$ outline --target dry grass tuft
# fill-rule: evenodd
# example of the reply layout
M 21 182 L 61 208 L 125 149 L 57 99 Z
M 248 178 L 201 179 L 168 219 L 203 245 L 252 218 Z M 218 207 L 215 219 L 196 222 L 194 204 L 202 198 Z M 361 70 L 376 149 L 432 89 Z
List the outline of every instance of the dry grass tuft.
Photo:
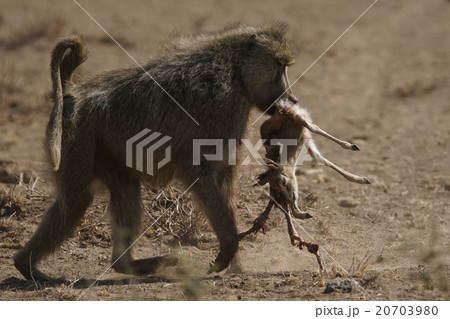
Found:
M 369 251 L 366 251 L 365 255 L 359 260 L 354 257 L 353 256 L 351 267 L 350 265 L 349 274 L 353 277 L 358 276 L 362 276 L 364 273 L 367 267 L 372 256 L 370 254 L 369 256 Z
M 24 204 L 23 199 L 14 193 L 14 188 L 12 188 L 8 191 L 4 190 L 0 190 L 0 219 L 6 218 L 9 219 L 15 215 L 23 213 L 22 208 L 21 208 Z
M 153 198 L 144 208 L 146 213 L 150 217 L 150 221 L 158 231 L 171 235 L 183 243 L 191 245 L 198 246 L 200 239 L 205 232 L 210 230 L 206 218 L 200 211 L 196 210 L 189 194 L 182 195 L 181 191 L 175 187 L 171 186 L 161 190 L 155 190 L 148 196 Z
M 369 265 L 369 261 L 372 257 L 373 256 L 369 255 L 369 251 L 366 251 L 365 255 L 361 258 L 352 257 L 352 262 L 347 272 L 340 267 L 333 266 L 331 270 L 332 275 L 335 277 L 361 277 L 365 274 L 367 266 Z

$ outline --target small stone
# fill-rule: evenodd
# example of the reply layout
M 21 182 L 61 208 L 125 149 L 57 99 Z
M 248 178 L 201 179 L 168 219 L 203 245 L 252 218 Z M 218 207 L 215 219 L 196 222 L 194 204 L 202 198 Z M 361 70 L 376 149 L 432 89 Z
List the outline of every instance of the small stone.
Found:
M 338 205 L 342 207 L 348 208 L 352 208 L 356 207 L 359 203 L 355 200 L 353 198 L 345 197 L 347 198 L 342 198 L 338 199 Z
M 336 278 L 328 282 L 326 287 L 323 293 L 340 292 L 346 293 L 353 292 L 359 292 L 361 288 L 360 284 L 356 281 L 352 279 L 348 278 Z

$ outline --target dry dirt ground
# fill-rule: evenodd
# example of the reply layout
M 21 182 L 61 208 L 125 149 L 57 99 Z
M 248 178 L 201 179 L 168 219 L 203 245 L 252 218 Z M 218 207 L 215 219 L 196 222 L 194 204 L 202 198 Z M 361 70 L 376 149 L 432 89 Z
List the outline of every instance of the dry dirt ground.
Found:
M 361 152 L 347 152 L 323 138 L 315 138 L 324 155 L 348 170 L 369 177 L 373 185 L 353 185 L 329 169 L 306 162 L 298 171 L 299 188 L 303 197 L 313 191 L 319 198 L 308 210 L 315 218 L 294 224 L 304 239 L 319 242 L 329 276 L 320 276 L 314 256 L 291 246 L 280 211 L 272 212 L 267 235 L 259 234 L 241 242 L 240 252 L 244 273 L 205 274 L 217 252 L 218 245 L 202 214 L 186 199 L 146 232 L 135 248 L 136 256 L 151 256 L 172 252 L 181 258 L 178 266 L 161 270 L 157 275 L 144 278 L 125 277 L 108 269 L 112 247 L 107 212 L 107 196 L 100 194 L 73 236 L 52 256 L 43 262 L 41 268 L 54 276 L 63 274 L 76 282 L 70 286 L 42 287 L 23 279 L 13 266 L 12 257 L 29 238 L 52 200 L 52 188 L 45 172 L 42 145 L 45 126 L 52 106 L 49 100 L 49 54 L 60 37 L 74 33 L 83 34 L 90 52 L 89 58 L 76 74 L 80 77 L 110 69 L 132 66 L 134 62 L 71 0 L 19 1 L 0 0 L 0 203 L 0 300 L 176 300 L 195 299 L 218 300 L 392 300 L 449 300 L 450 94 L 450 40 L 450 2 L 442 0 L 420 1 L 379 1 L 294 85 L 293 90 L 319 126 L 339 137 L 356 142 Z M 215 30 L 232 22 L 260 24 L 276 19 L 289 23 L 288 36 L 297 54 L 297 62 L 290 70 L 291 82 L 299 77 L 370 4 L 373 0 L 329 1 L 141 1 L 129 0 L 113 2 L 107 1 L 79 1 L 137 60 L 144 61 L 168 37 L 175 33 L 193 33 Z M 248 229 L 267 203 L 264 191 L 250 186 L 258 168 L 242 167 L 239 181 L 238 222 L 240 231 Z M 159 190 L 144 189 L 146 229 L 173 200 L 176 190 L 164 190 L 164 196 L 157 197 Z M 326 285 L 332 278 L 352 275 L 363 287 L 359 292 L 323 294 Z M 250 132 L 256 139 L 259 131 L 257 124 Z M 87 290 L 91 283 L 102 274 L 100 281 Z M 17 185 L 17 176 L 22 176 L 23 184 Z

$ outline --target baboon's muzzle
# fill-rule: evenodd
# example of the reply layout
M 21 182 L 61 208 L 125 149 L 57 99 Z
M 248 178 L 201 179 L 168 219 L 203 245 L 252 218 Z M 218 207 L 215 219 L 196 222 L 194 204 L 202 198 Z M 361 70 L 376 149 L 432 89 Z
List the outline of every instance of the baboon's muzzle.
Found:
M 297 97 L 291 92 L 292 93 L 288 93 L 283 97 L 281 98 L 277 101 L 276 106 L 278 109 L 283 110 L 287 108 L 291 107 L 297 103 L 299 101 Z

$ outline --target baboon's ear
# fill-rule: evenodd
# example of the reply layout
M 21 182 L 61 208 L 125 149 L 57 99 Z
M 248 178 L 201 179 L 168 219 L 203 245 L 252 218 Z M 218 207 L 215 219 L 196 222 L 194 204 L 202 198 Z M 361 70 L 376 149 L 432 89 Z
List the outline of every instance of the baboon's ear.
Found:
M 246 44 L 244 50 L 247 54 L 250 54 L 256 46 L 257 42 L 257 36 L 256 34 L 252 34 L 249 39 L 248 39 Z

